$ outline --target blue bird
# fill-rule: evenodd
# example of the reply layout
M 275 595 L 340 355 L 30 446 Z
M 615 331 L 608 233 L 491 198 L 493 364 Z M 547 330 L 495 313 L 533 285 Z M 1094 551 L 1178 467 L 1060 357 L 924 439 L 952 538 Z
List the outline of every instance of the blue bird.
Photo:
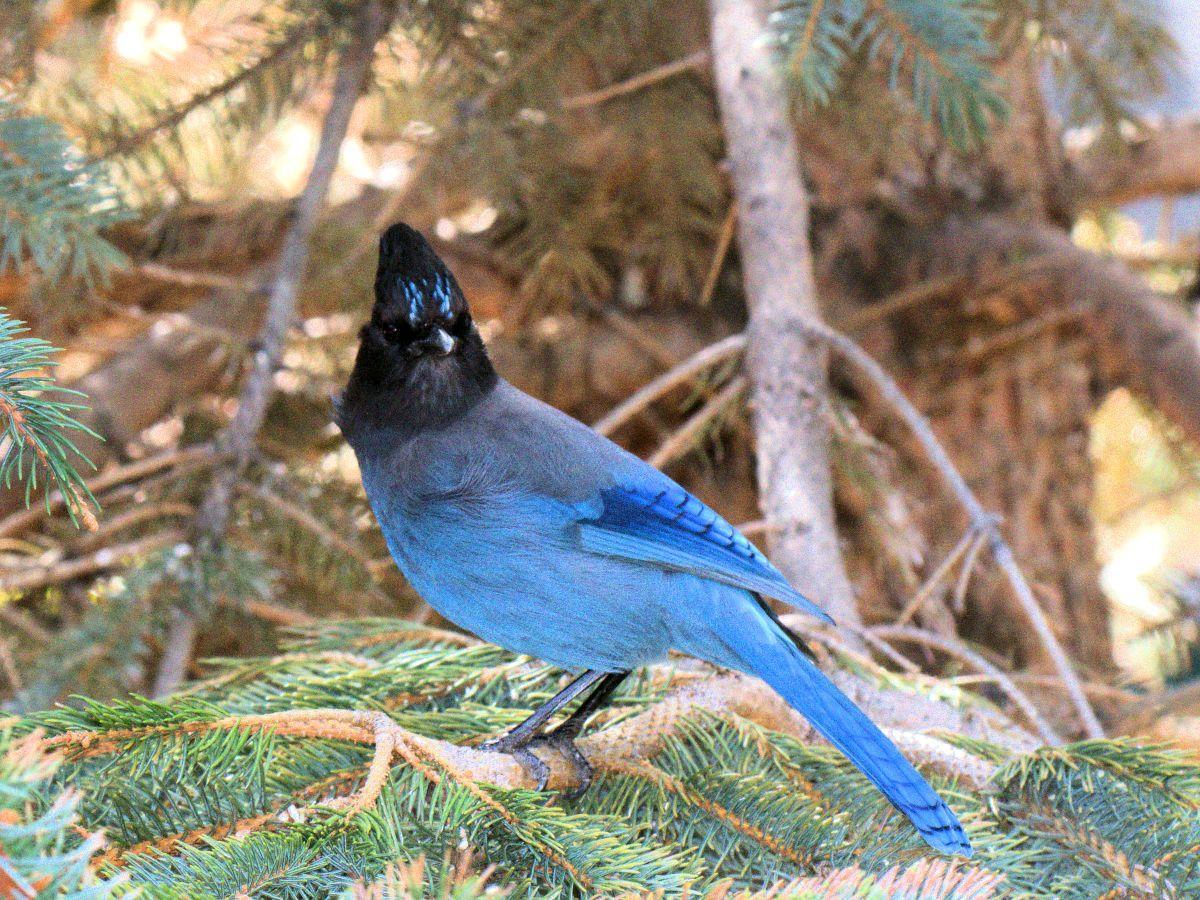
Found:
M 830 617 L 789 585 L 780 572 L 728 522 L 665 475 L 581 423 L 518 390 L 495 373 L 457 281 L 420 234 L 405 224 L 395 224 L 382 235 L 372 316 L 363 329 L 355 366 L 338 410 L 338 422 L 360 462 L 364 487 L 393 557 L 416 591 L 438 612 L 481 638 L 583 674 L 525 721 L 489 746 L 517 757 L 544 788 L 549 769 L 530 749 L 538 745 L 556 749 L 572 762 L 586 791 L 592 772 L 574 742 L 582 726 L 632 669 L 663 659 L 671 649 L 762 678 L 858 767 L 936 850 L 970 855 L 971 846 L 957 818 L 893 744 L 815 665 L 803 643 L 780 622 L 763 598 L 783 600 L 828 622 Z M 586 693 L 575 713 L 554 729 L 545 728 L 556 712 Z

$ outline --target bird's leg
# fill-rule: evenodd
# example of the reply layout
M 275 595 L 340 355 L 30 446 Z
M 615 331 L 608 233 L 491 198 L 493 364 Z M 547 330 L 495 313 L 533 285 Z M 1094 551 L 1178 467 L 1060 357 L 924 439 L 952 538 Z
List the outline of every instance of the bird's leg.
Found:
M 507 753 L 518 760 L 535 780 L 539 791 L 544 789 L 549 777 L 549 768 L 530 751 L 529 745 L 539 738 L 540 731 L 552 716 L 593 685 L 607 677 L 605 673 L 589 669 L 574 680 L 522 722 L 500 737 L 484 742 L 479 749 L 494 752 Z
M 606 704 L 615 690 L 628 675 L 628 671 L 604 674 L 596 688 L 564 722 L 540 738 L 541 742 L 558 750 L 572 763 L 579 783 L 576 788 L 563 794 L 564 799 L 573 801 L 583 796 L 591 785 L 594 773 L 592 767 L 577 746 L 575 742 L 587 719 Z

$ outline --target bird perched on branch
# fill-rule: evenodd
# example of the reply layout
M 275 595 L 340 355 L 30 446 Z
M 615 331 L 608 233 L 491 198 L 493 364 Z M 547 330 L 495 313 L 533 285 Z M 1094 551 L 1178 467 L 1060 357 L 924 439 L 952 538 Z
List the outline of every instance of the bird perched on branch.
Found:
M 670 649 L 761 677 L 857 766 L 937 850 L 971 855 L 970 843 L 954 814 L 880 730 L 817 668 L 804 644 L 779 621 L 763 598 L 776 598 L 830 622 L 823 611 L 794 589 L 757 549 L 720 516 L 662 473 L 567 415 L 523 393 L 496 375 L 454 276 L 417 231 L 398 223 L 382 235 L 372 317 L 363 329 L 355 367 L 339 407 L 338 422 L 358 458 L 366 491 L 394 559 L 415 589 L 443 616 L 489 641 L 582 674 L 512 731 L 484 746 L 516 756 L 544 788 L 550 770 L 532 751 L 540 746 L 563 753 L 577 770 L 580 794 L 591 783 L 591 769 L 574 742 L 585 720 L 604 703 L 632 669 L 662 659 Z M 580 696 L 581 704 L 560 725 L 549 727 L 550 718 Z

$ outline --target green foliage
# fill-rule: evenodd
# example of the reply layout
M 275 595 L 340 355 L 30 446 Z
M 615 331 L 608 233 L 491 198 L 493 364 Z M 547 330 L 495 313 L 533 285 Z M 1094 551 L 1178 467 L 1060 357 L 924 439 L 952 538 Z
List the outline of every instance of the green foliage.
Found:
M 71 432 L 93 433 L 73 417 L 83 407 L 71 399 L 82 395 L 57 386 L 46 373 L 53 369 L 55 348 L 43 340 L 19 336 L 28 330 L 0 307 L 0 424 L 0 482 L 7 490 L 16 482 L 24 483 L 27 506 L 40 480 L 55 485 L 65 498 L 73 521 L 94 519 L 86 504 L 95 502 L 76 467 L 81 462 L 90 465 L 71 441 Z M 47 489 L 44 500 L 49 508 L 50 496 Z
M 752 892 L 790 885 L 787 896 L 837 896 L 848 885 L 882 896 L 955 896 L 953 885 L 1020 895 L 1094 897 L 1114 888 L 1183 896 L 1200 889 L 1195 847 L 1200 841 L 1200 769 L 1177 753 L 1120 741 L 1095 741 L 1019 755 L 993 744 L 942 737 L 981 762 L 998 766 L 989 786 L 965 785 L 939 768 L 925 770 L 965 823 L 978 852 L 974 860 L 938 869 L 910 827 L 845 759 L 830 748 L 809 745 L 734 715 L 695 714 L 680 721 L 658 752 L 603 772 L 584 800 L 562 806 L 530 791 L 473 783 L 438 758 L 397 757 L 377 804 L 356 816 L 330 806 L 363 786 L 371 745 L 332 736 L 333 719 L 291 718 L 303 727 L 269 726 L 244 717 L 301 710 L 358 709 L 385 712 L 403 728 L 430 737 L 469 744 L 501 731 L 558 688 L 560 678 L 546 667 L 446 633 L 395 620 L 330 623 L 301 633 L 277 658 L 225 662 L 211 678 L 162 703 L 133 698 L 35 714 L 21 728 L 42 727 L 50 736 L 68 734 L 68 759 L 53 783 L 80 787 L 85 828 L 105 828 L 112 845 L 101 861 L 105 873 L 123 871 L 152 897 L 230 896 L 238 890 L 264 897 L 478 895 L 486 864 L 491 881 L 518 896 L 606 895 L 657 890 L 670 897 L 727 886 Z M 633 680 L 595 728 L 604 729 L 660 702 L 678 675 L 661 669 Z M 904 893 L 912 884 L 927 885 L 928 893 Z
M 828 105 L 839 86 L 843 71 L 855 56 L 882 62 L 892 91 L 904 81 L 917 109 L 959 147 L 976 143 L 986 135 L 990 117 L 1004 113 L 1003 103 L 989 85 L 991 77 L 986 58 L 995 51 L 987 33 L 992 14 L 986 4 L 964 0 L 784 0 L 773 18 L 778 38 L 788 55 L 788 63 L 803 100 L 813 104 Z
M 81 279 L 91 284 L 124 258 L 103 236 L 103 230 L 127 216 L 98 164 L 87 162 L 55 123 L 43 117 L 23 113 L 9 101 L 0 98 L 0 213 L 0 272 L 10 269 L 23 270 L 28 264 L 56 276 Z
M 74 790 L 54 787 L 53 779 L 60 761 L 40 750 L 34 738 L 15 740 L 10 727 L 0 728 L 0 892 L 6 897 L 52 896 L 80 900 L 109 897 L 114 883 L 106 884 L 89 871 L 89 864 L 104 841 L 99 833 L 81 835 L 74 827 L 78 819 L 79 796 Z
M 1136 120 L 1133 103 L 1163 91 L 1166 76 L 1177 61 L 1177 45 L 1161 19 L 1161 8 L 1158 0 L 1063 0 L 1057 3 L 1033 5 L 1032 17 L 1053 44 L 1048 53 L 1072 124 L 1099 124 L 1111 129 L 1125 121 Z

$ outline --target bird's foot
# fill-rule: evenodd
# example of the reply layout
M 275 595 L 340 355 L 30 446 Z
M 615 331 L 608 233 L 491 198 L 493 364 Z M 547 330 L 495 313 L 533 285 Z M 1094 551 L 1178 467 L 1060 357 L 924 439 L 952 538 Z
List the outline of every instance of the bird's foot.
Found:
M 593 782 L 594 770 L 575 743 L 574 729 L 559 728 L 542 735 L 521 735 L 507 734 L 480 744 L 478 749 L 489 752 L 504 753 L 516 759 L 534 780 L 538 791 L 544 791 L 549 781 L 550 767 L 533 752 L 533 748 L 546 747 L 559 752 L 573 767 L 578 783 L 574 789 L 561 793 L 564 800 L 574 801 L 583 796 Z
M 587 791 L 593 782 L 594 770 L 575 742 L 576 733 L 559 728 L 540 738 L 544 744 L 555 749 L 572 764 L 578 783 L 576 787 L 562 793 L 562 799 L 569 801 L 579 800 Z
M 535 782 L 536 790 L 540 792 L 546 788 L 550 774 L 549 766 L 532 752 L 531 747 L 540 742 L 541 738 L 536 735 L 518 734 L 510 733 L 491 739 L 479 745 L 478 749 L 487 752 L 501 753 L 509 755 L 516 759 Z

